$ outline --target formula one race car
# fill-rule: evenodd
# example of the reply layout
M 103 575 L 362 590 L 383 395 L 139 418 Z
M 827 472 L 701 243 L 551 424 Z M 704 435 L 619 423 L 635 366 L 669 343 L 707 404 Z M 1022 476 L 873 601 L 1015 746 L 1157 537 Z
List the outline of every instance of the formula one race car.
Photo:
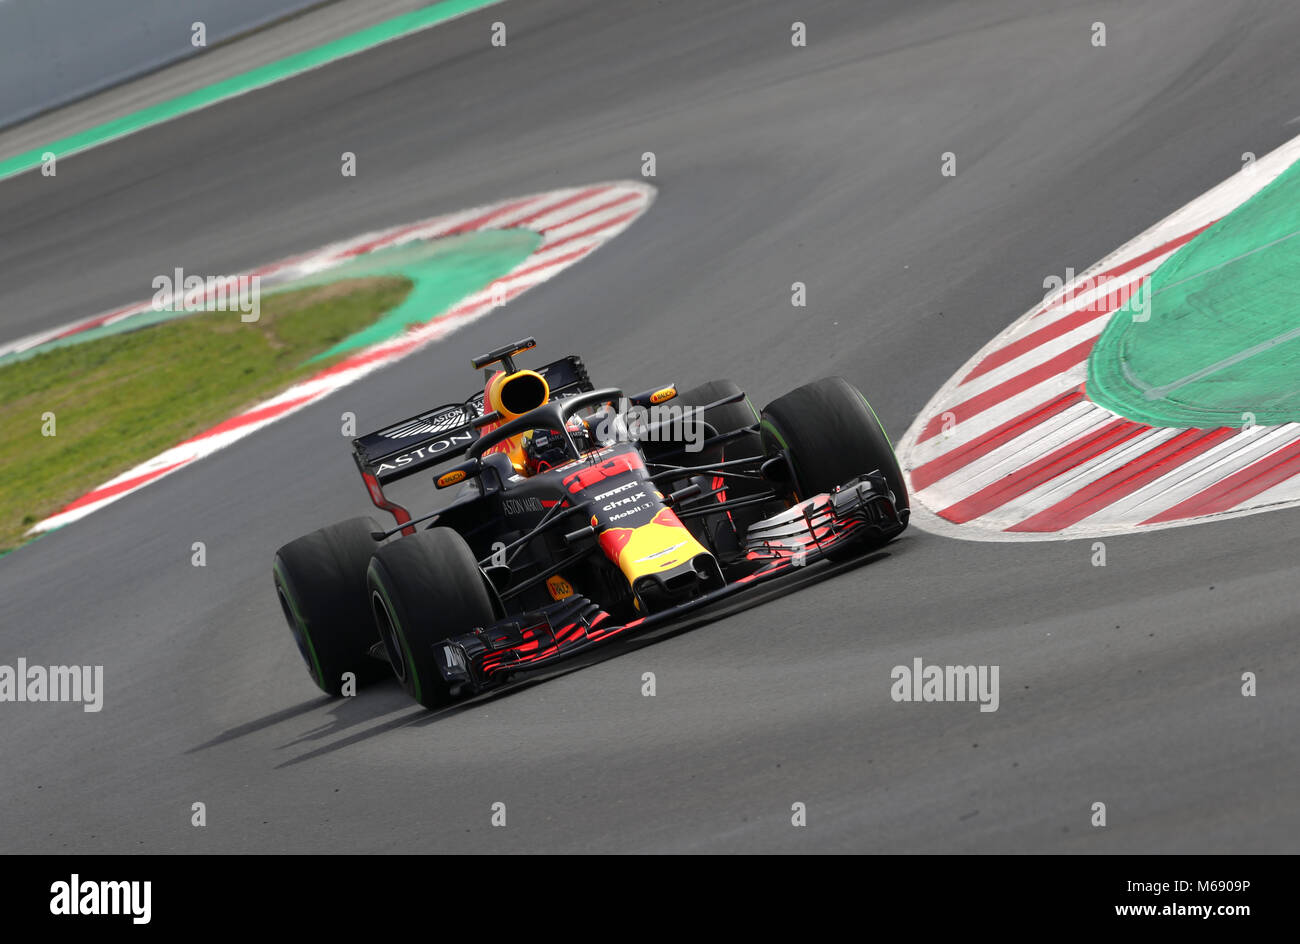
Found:
M 717 380 L 682 393 L 670 385 L 627 398 L 619 388 L 594 388 L 580 359 L 572 355 L 535 370 L 517 369 L 513 358 L 536 345 L 530 337 L 473 359 L 474 369 L 485 369 L 486 389 L 462 402 L 438 407 L 354 440 L 354 457 L 374 505 L 392 515 L 397 526 L 387 531 L 365 516 L 327 527 L 280 547 L 274 561 L 274 582 L 288 625 L 317 686 L 335 696 L 392 671 L 409 694 L 429 709 L 496 686 L 513 674 L 549 665 L 605 641 L 660 623 L 823 557 L 838 560 L 877 549 L 905 529 L 909 512 L 905 484 L 887 435 L 863 395 L 841 377 L 819 380 L 776 399 L 759 415 L 740 387 Z M 453 461 L 431 479 L 437 490 L 457 489 L 444 508 L 415 516 L 384 492 L 393 482 Z

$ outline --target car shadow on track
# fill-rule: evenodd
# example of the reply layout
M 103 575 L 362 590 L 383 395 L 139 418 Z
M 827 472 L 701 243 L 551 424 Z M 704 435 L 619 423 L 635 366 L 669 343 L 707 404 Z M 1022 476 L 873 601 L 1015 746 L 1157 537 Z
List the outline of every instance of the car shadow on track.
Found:
M 208 740 L 185 751 L 186 754 L 194 754 L 258 732 L 299 716 L 313 712 L 320 708 L 334 703 L 335 699 L 328 696 L 321 696 L 311 700 L 264 716 L 258 719 L 228 729 Z
M 838 564 L 817 564 L 800 573 L 781 578 L 740 597 L 718 603 L 666 625 L 628 639 L 616 640 L 554 668 L 524 675 L 500 688 L 437 711 L 417 710 L 288 760 L 277 766 L 288 767 L 340 750 L 379 734 L 405 727 L 426 727 L 492 702 L 496 702 L 558 678 L 637 651 L 751 609 L 819 582 L 848 573 L 891 557 L 889 551 L 881 550 L 857 559 Z M 392 692 L 403 701 L 407 700 L 395 682 L 390 684 Z
M 275 770 L 296 766 L 405 727 L 425 727 L 521 693 L 558 678 L 665 641 L 810 586 L 889 558 L 891 552 L 883 549 L 853 560 L 836 564 L 823 562 L 780 578 L 734 598 L 721 601 L 675 621 L 629 638 L 615 640 L 560 666 L 523 675 L 496 689 L 432 712 L 415 706 L 394 679 L 369 686 L 361 696 L 339 699 L 322 696 L 232 728 L 186 752 L 195 753 L 239 739 L 329 707 L 330 721 L 317 725 L 275 748 L 286 751 L 313 742 L 329 742 L 277 764 Z M 340 738 L 338 734 L 361 725 L 365 728 Z

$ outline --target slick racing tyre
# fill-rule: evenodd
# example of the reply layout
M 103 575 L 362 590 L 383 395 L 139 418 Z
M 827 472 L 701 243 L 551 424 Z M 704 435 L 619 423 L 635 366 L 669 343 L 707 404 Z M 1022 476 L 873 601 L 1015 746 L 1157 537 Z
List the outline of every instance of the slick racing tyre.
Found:
M 431 710 L 450 703 L 452 694 L 435 661 L 435 646 L 444 640 L 493 623 L 497 617 L 487 583 L 470 548 L 458 533 L 448 528 L 432 528 L 401 538 L 378 549 L 372 558 L 366 575 L 372 618 L 398 681 L 417 702 Z
M 371 517 L 358 517 L 321 529 L 286 544 L 277 551 L 273 564 L 274 582 L 284 616 L 313 681 L 326 693 L 336 696 L 343 694 L 345 673 L 353 673 L 358 687 L 386 677 L 384 664 L 368 654 L 377 639 L 366 583 L 366 569 L 378 545 L 370 533 L 380 529 Z
M 888 436 L 866 399 L 855 387 L 842 377 L 829 377 L 800 387 L 770 403 L 763 412 L 760 430 L 765 451 L 772 456 L 786 449 L 793 465 L 795 497 L 802 500 L 832 489 L 855 477 L 880 470 L 894 495 L 896 507 L 901 510 L 908 507 L 908 496 L 905 482 Z

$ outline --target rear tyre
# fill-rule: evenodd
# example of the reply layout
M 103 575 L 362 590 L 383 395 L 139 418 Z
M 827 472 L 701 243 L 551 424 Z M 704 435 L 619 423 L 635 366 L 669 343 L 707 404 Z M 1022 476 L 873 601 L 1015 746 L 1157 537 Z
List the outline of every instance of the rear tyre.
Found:
M 454 699 L 450 688 L 444 680 L 435 660 L 435 647 L 444 640 L 493 623 L 496 619 L 492 596 L 471 549 L 457 532 L 447 528 L 432 528 L 381 546 L 371 559 L 366 575 L 371 615 L 399 683 L 419 704 L 431 709 L 444 706 Z
M 366 579 L 367 566 L 378 545 L 370 533 L 380 529 L 372 517 L 359 517 L 323 528 L 282 546 L 273 561 L 274 584 L 286 622 L 313 681 L 328 695 L 342 695 L 346 673 L 354 673 L 358 688 L 388 675 L 382 663 L 368 655 L 377 638 L 370 610 Z
M 761 429 L 763 445 L 768 455 L 775 455 L 784 450 L 788 452 L 794 475 L 794 497 L 800 501 L 825 492 L 856 477 L 878 470 L 884 477 L 900 511 L 908 507 L 909 500 L 905 481 L 886 432 L 862 393 L 842 377 L 830 377 L 802 386 L 770 403 L 763 411 Z

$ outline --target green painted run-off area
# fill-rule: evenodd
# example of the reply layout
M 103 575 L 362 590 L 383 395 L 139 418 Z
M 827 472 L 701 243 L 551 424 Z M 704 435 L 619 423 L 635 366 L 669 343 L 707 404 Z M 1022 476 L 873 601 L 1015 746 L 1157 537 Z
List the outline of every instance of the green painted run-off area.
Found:
M 1095 402 L 1127 418 L 1153 426 L 1206 428 L 1277 424 L 1300 421 L 1300 164 L 1296 164 L 1227 216 L 1186 245 L 1156 270 L 1146 291 L 1147 312 L 1132 301 L 1112 317 L 1089 356 L 1086 393 Z
M 314 360 L 330 359 L 339 354 L 361 348 L 399 334 L 410 324 L 428 322 L 468 296 L 483 289 L 527 259 L 543 239 L 539 233 L 520 229 L 483 231 L 379 250 L 305 280 L 294 281 L 287 288 L 350 279 L 383 276 L 403 276 L 413 283 L 411 291 L 401 304 L 383 315 L 372 325 L 319 354 Z

